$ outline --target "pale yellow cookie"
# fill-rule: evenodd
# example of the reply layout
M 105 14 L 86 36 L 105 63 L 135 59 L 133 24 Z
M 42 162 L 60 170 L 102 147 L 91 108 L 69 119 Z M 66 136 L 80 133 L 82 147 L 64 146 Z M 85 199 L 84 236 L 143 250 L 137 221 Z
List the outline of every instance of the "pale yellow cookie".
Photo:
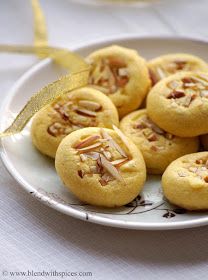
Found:
M 170 164 L 164 173 L 162 177 L 162 185 L 164 194 L 169 201 L 174 204 L 180 207 L 190 210 L 208 210 L 208 152 L 202 152 L 198 153 L 186 155 L 176 160 Z
M 155 85 L 151 90 L 147 98 L 147 112 L 150 118 L 161 128 L 168 132 L 181 137 L 192 137 L 208 133 L 208 73 L 180 72 L 162 80 Z
M 152 85 L 156 84 L 158 81 L 162 79 L 178 72 L 185 71 L 199 71 L 204 72 L 208 71 L 208 65 L 205 61 L 198 57 L 190 54 L 180 53 L 175 53 L 173 54 L 169 54 L 160 56 L 153 59 L 148 62 L 148 66 L 152 83 Z
M 91 54 L 86 58 L 87 62 L 91 64 L 91 70 L 89 82 L 90 85 L 98 89 L 107 95 L 113 102 L 117 108 L 119 113 L 119 116 L 122 117 L 128 113 L 138 108 L 141 104 L 147 94 L 151 84 L 145 60 L 134 50 L 118 46 L 111 46 L 96 51 Z
M 148 117 L 145 108 L 131 113 L 123 118 L 120 123 L 120 128 L 126 136 L 128 136 L 142 152 L 146 165 L 148 173 L 153 174 L 162 174 L 165 170 L 168 165 L 174 160 L 186 154 L 190 153 L 197 152 L 199 147 L 199 142 L 197 137 L 191 138 L 183 138 L 175 136 L 167 132 L 160 128 Z
M 124 136 L 119 129 L 113 130 L 102 128 L 86 128 L 76 131 L 67 136 L 60 144 L 56 153 L 55 164 L 57 172 L 66 187 L 76 196 L 82 201 L 94 205 L 108 207 L 116 207 L 124 205 L 132 201 L 140 193 L 146 178 L 146 170 L 144 160 L 141 153 L 132 141 Z
M 109 98 L 97 90 L 90 88 L 81 88 L 62 96 L 50 105 L 46 106 L 35 115 L 32 123 L 31 132 L 32 141 L 36 148 L 44 154 L 55 158 L 56 151 L 60 143 L 64 137 L 72 132 L 72 131 L 87 127 L 103 127 L 112 128 L 112 124 L 118 125 L 119 120 L 118 117 L 117 109 Z

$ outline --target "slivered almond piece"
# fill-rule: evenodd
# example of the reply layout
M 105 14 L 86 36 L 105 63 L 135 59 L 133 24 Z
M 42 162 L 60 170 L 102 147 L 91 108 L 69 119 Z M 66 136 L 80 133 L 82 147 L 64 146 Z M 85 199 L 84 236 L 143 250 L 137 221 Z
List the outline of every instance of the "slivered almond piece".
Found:
M 95 144 L 82 148 L 77 148 L 78 152 L 81 153 L 85 153 L 86 151 L 90 151 L 95 149 L 96 148 L 100 147 L 102 144 L 100 143 L 95 143 Z
M 156 134 L 154 133 L 153 133 L 147 137 L 148 141 L 153 142 L 158 140 L 158 138 Z
M 166 77 L 166 76 L 163 70 L 159 67 L 156 68 L 157 73 L 161 80 L 162 79 Z
M 196 173 L 198 169 L 197 167 L 189 167 L 188 171 L 189 170 L 191 172 Z
M 119 68 L 118 71 L 119 76 L 128 76 L 128 69 L 126 68 Z
M 126 153 L 124 151 L 113 139 L 103 128 L 100 129 L 102 137 L 107 140 L 108 140 L 109 146 L 110 146 L 118 151 L 123 157 L 127 157 Z
M 120 159 L 112 161 L 111 160 L 111 164 L 115 165 L 113 166 L 119 167 L 125 163 L 129 161 L 129 159 L 127 158 L 123 158 L 125 159 Z
M 96 141 L 96 140 L 100 139 L 100 136 L 98 135 L 95 135 L 91 136 L 75 145 L 74 147 L 75 149 L 79 149 L 90 145 Z
M 167 97 L 168 99 L 175 98 L 180 98 L 185 96 L 185 92 L 182 90 L 178 90 L 171 92 Z
M 111 159 L 112 157 L 112 156 L 110 152 L 109 151 L 105 151 L 104 149 L 103 154 L 109 161 Z
M 203 97 L 208 97 L 208 90 L 202 90 L 200 94 L 202 98 Z
M 183 106 L 188 107 L 190 104 L 192 100 L 192 96 L 190 95 L 188 95 L 185 99 L 182 105 L 185 105 Z
M 172 81 L 167 84 L 168 87 L 172 89 L 176 89 L 180 84 L 180 82 L 175 80 Z
M 199 77 L 204 80 L 208 82 L 208 76 L 202 73 L 201 73 L 197 75 L 199 76 Z
M 84 115 L 82 116 L 96 117 L 97 113 L 96 115 L 96 112 L 85 109 L 77 108 L 74 110 L 79 114 Z
M 97 160 L 99 158 L 100 154 L 97 152 L 91 152 L 83 154 L 88 158 L 90 158 L 94 160 Z
M 107 182 L 114 180 L 114 178 L 108 173 L 104 173 L 102 177 L 102 179 L 106 181 Z
M 99 180 L 99 181 L 102 186 L 105 186 L 109 183 L 107 181 L 102 178 Z
M 197 85 L 194 83 L 184 83 L 184 87 L 195 87 Z
M 118 129 L 114 124 L 113 127 L 114 130 L 120 138 L 126 147 L 127 148 L 128 148 L 129 142 L 127 138 L 120 129 Z
M 82 162 L 83 162 L 87 160 L 87 156 L 84 154 L 80 154 L 80 158 Z
M 78 104 L 86 109 L 93 110 L 91 111 L 96 111 L 100 109 L 101 109 L 101 105 L 99 103 L 92 101 L 84 100 L 80 100 L 78 103 Z
M 153 131 L 161 135 L 164 134 L 164 130 L 163 130 L 154 123 L 152 121 L 150 124 Z
M 208 86 L 208 81 L 206 81 L 203 79 L 197 77 L 193 77 L 192 79 L 199 82 L 204 85 L 207 86 Z
M 183 171 L 178 171 L 178 175 L 181 177 L 186 177 L 187 175 L 187 173 Z
M 120 181 L 123 181 L 123 178 L 122 177 L 116 168 L 112 165 L 110 161 L 108 161 L 101 153 L 100 157 L 101 163 L 104 168 L 116 179 Z

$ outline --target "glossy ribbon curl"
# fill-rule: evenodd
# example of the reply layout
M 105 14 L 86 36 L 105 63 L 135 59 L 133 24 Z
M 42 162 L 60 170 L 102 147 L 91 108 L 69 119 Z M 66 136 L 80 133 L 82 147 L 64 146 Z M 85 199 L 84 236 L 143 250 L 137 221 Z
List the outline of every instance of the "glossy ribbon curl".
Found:
M 86 86 L 88 83 L 89 72 L 90 70 L 89 65 L 79 55 L 69 51 L 70 50 L 64 49 L 51 47 L 47 45 L 47 31 L 44 17 L 38 0 L 31 0 L 32 7 L 34 15 L 34 46 L 15 45 L 0 45 L 0 52 L 24 54 L 34 54 L 41 58 L 51 58 L 55 62 L 61 66 L 65 68 L 70 72 L 68 75 L 64 76 L 50 84 L 47 85 L 39 91 L 33 95 L 27 103 L 16 117 L 10 126 L 4 131 L 0 133 L 0 138 L 11 135 L 21 132 L 27 123 L 35 113 L 39 111 L 43 107 L 51 102 L 63 94 L 80 87 Z

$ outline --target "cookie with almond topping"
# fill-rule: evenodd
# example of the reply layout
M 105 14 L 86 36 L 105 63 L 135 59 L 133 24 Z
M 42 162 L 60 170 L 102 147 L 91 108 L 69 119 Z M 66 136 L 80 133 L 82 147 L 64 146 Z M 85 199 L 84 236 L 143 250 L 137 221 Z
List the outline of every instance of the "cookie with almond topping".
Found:
M 134 50 L 118 46 L 111 46 L 96 51 L 89 55 L 86 60 L 91 66 L 91 70 L 89 80 L 89 84 L 93 87 L 100 90 L 108 96 L 113 102 L 117 108 L 119 113 L 119 116 L 122 117 L 127 114 L 138 108 L 142 103 L 146 96 L 149 90 L 151 83 L 148 72 L 146 61 Z
M 64 137 L 74 131 L 86 127 L 103 127 L 112 128 L 112 125 L 118 125 L 119 120 L 117 110 L 111 100 L 102 93 L 97 90 L 90 88 L 81 88 L 62 96 L 51 104 L 43 108 L 35 115 L 32 123 L 31 132 L 32 141 L 36 148 L 44 154 L 54 158 L 58 146 Z
M 202 152 L 182 156 L 184 157 L 179 158 L 170 164 L 164 173 L 162 177 L 162 185 L 164 194 L 167 199 L 172 203 L 180 207 L 190 210 L 208 210 L 208 152 Z
M 154 85 L 159 81 L 173 74 L 183 71 L 191 71 L 196 72 L 194 71 L 208 72 L 208 65 L 205 61 L 198 57 L 190 54 L 180 53 L 177 53 L 173 54 L 169 54 L 160 56 L 153 59 L 148 62 L 148 66 L 150 75 L 152 81 L 152 85 Z
M 142 153 L 146 164 L 147 170 L 149 174 L 162 174 L 170 163 L 176 159 L 186 154 L 197 152 L 199 147 L 199 142 L 197 137 L 191 138 L 183 138 L 175 136 L 165 131 L 159 127 L 148 117 L 145 109 L 142 110 L 134 111 L 123 118 L 120 123 L 120 128 L 126 136 L 130 138 L 140 150 Z
M 89 204 L 106 207 L 118 207 L 126 204 L 132 201 L 140 192 L 144 184 L 146 177 L 146 169 L 144 160 L 141 153 L 132 141 L 125 136 L 118 128 L 114 127 L 115 130 L 104 128 L 86 128 L 75 131 L 63 139 L 56 152 L 55 164 L 57 172 L 64 184 L 70 191 L 82 201 Z
M 151 90 L 147 98 L 147 112 L 150 118 L 160 127 L 171 134 L 183 137 L 193 137 L 208 133 L 208 73 L 202 72 L 182 72 L 170 76 L 157 83 Z

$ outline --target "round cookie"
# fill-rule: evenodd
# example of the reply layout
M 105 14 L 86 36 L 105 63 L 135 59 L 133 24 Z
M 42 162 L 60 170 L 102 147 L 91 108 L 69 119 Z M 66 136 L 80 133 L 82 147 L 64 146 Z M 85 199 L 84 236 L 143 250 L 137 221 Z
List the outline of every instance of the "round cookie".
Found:
M 56 153 L 55 164 L 57 172 L 66 187 L 76 196 L 82 201 L 94 205 L 108 207 L 116 207 L 124 205 L 130 202 L 139 194 L 146 179 L 146 167 L 141 153 L 129 138 L 125 137 L 117 127 L 113 130 L 102 128 L 85 128 L 76 131 L 67 136 L 60 144 Z
M 64 137 L 72 132 L 72 131 L 86 127 L 92 127 L 94 126 L 112 128 L 112 124 L 118 125 L 119 122 L 117 110 L 111 100 L 102 93 L 97 90 L 90 88 L 81 88 L 60 97 L 56 101 L 40 110 L 34 117 L 31 129 L 31 135 L 33 143 L 40 152 L 51 157 L 55 157 L 56 151 L 60 143 Z
M 140 150 L 142 152 L 146 165 L 148 173 L 153 174 L 162 174 L 170 163 L 176 159 L 186 154 L 190 153 L 197 152 L 199 147 L 199 142 L 197 137 L 191 138 L 184 138 L 178 137 L 166 132 L 160 128 L 148 118 L 145 108 L 131 113 L 123 118 L 120 123 L 120 128 L 126 136 L 130 138 Z
M 113 102 L 117 108 L 119 113 L 119 116 L 122 117 L 128 113 L 136 109 L 141 105 L 147 94 L 150 87 L 151 82 L 149 77 L 148 70 L 145 60 L 141 57 L 138 54 L 135 50 L 125 48 L 118 46 L 111 46 L 96 51 L 89 55 L 86 60 L 91 66 L 91 71 L 89 80 L 89 84 L 94 87 L 98 89 L 107 95 Z
M 182 72 L 168 77 L 157 83 L 151 90 L 147 98 L 147 112 L 150 118 L 161 128 L 168 132 L 181 137 L 192 137 L 208 133 L 208 73 Z
M 180 207 L 190 210 L 208 210 L 208 152 L 202 152 L 198 153 L 186 155 L 176 160 L 170 164 L 164 173 L 162 177 L 162 185 L 164 194 L 169 201 L 174 204 Z
M 148 62 L 148 66 L 150 75 L 152 81 L 152 85 L 155 85 L 158 81 L 162 79 L 178 72 L 185 71 L 196 71 L 207 72 L 208 70 L 208 64 L 200 58 L 196 56 L 188 54 L 182 53 L 177 53 L 173 54 L 169 54 L 160 56 L 153 59 Z

